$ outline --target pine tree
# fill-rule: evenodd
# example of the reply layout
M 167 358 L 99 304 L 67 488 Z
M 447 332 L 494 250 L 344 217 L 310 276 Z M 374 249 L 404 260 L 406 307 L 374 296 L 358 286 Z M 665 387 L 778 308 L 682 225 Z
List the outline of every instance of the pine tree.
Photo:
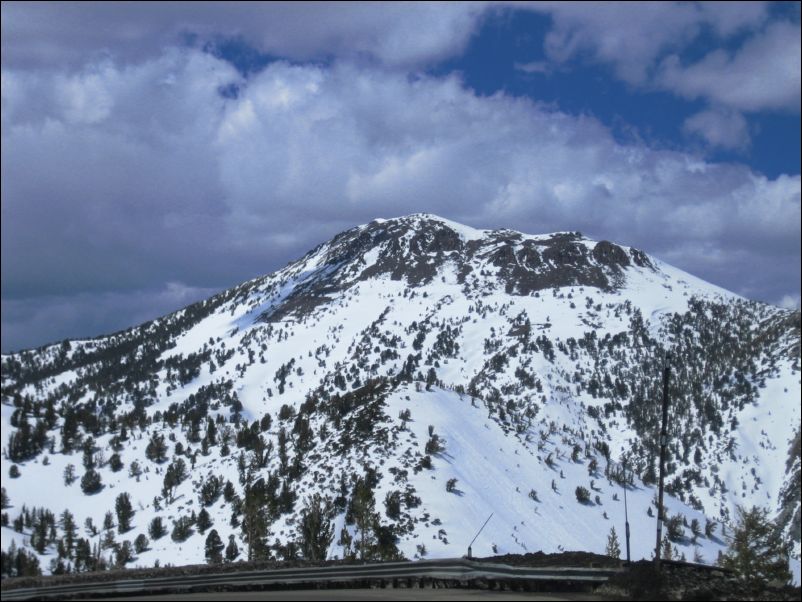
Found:
M 137 554 L 140 554 L 145 551 L 149 550 L 149 541 L 146 535 L 140 533 L 136 538 L 134 542 L 134 548 Z
M 167 446 L 164 440 L 164 436 L 156 432 L 151 438 L 146 448 L 146 457 L 151 460 L 157 463 L 163 463 L 167 457 Z
M 189 538 L 193 533 L 192 526 L 192 522 L 190 518 L 186 516 L 181 516 L 174 522 L 174 526 L 171 535 L 172 540 L 176 542 L 182 542 Z
M 186 464 L 182 458 L 178 458 L 170 464 L 165 472 L 163 483 L 162 493 L 167 503 L 172 503 L 176 489 L 187 478 Z
M 229 537 L 229 541 L 226 547 L 225 552 L 225 558 L 227 562 L 233 562 L 239 555 L 239 549 L 236 543 L 235 537 L 232 533 Z
M 67 464 L 63 472 L 64 485 L 68 486 L 71 485 L 77 478 L 75 470 L 75 465 L 71 464 Z
M 224 545 L 216 529 L 212 529 L 206 539 L 205 546 L 205 555 L 207 563 L 212 564 L 221 564 L 223 560 L 223 553 Z
M 661 558 L 665 560 L 672 560 L 674 557 L 673 551 L 670 540 L 667 534 L 664 534 L 662 543 L 662 547 Z
M 129 540 L 124 540 L 115 550 L 115 566 L 118 568 L 125 568 L 126 564 L 134 559 L 133 554 L 133 546 Z
M 73 552 L 77 538 L 78 529 L 72 513 L 68 510 L 64 510 L 60 518 L 60 525 L 64 533 L 63 539 L 66 552 L 68 557 L 72 558 Z
M 148 532 L 152 539 L 157 540 L 164 536 L 166 533 L 166 529 L 164 526 L 162 518 L 159 516 L 155 516 L 152 520 L 149 526 Z
M 359 478 L 355 486 L 350 509 L 359 534 L 357 541 L 357 550 L 361 560 L 372 559 L 375 544 L 374 525 L 378 523 L 378 514 L 375 510 L 375 502 L 372 490 L 363 478 Z
M 121 534 L 131 529 L 131 520 L 135 514 L 130 499 L 130 495 L 126 492 L 117 495 L 115 504 L 115 508 L 118 521 L 118 532 Z
M 100 474 L 93 469 L 89 469 L 83 476 L 81 480 L 81 489 L 85 494 L 89 495 L 99 492 L 103 487 L 102 480 Z
M 788 583 L 791 577 L 788 564 L 789 546 L 783 539 L 781 531 L 768 518 L 769 510 L 754 506 L 749 511 L 741 507 L 737 508 L 737 522 L 731 538 L 729 550 L 719 558 L 719 563 L 722 567 L 734 570 L 749 582 L 757 586 L 772 582 L 778 582 L 783 585 Z
M 198 514 L 196 520 L 196 524 L 198 531 L 202 534 L 211 527 L 213 523 L 208 512 L 204 507 Z
M 113 514 L 109 511 L 107 511 L 104 516 L 103 530 L 106 531 L 112 530 L 115 527 Z
M 109 460 L 109 465 L 113 472 L 118 472 L 123 468 L 124 464 L 119 454 L 114 452 Z
M 614 527 L 611 527 L 611 529 L 607 539 L 606 554 L 612 558 L 619 559 L 621 554 L 621 550 L 619 541 Z
M 248 546 L 248 561 L 267 558 L 268 551 L 266 542 L 269 526 L 268 514 L 266 504 L 266 494 L 264 480 L 260 479 L 256 484 L 246 484 L 244 493 L 243 508 L 243 518 L 241 524 L 244 539 Z
M 301 550 L 303 557 L 314 562 L 325 560 L 334 535 L 333 523 L 330 522 L 331 510 L 327 503 L 325 507 L 319 495 L 315 494 L 307 503 L 301 514 Z

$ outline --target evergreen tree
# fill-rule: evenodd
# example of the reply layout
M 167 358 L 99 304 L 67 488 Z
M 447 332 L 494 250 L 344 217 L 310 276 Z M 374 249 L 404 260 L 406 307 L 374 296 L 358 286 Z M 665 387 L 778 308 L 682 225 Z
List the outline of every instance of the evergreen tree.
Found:
M 606 554 L 612 558 L 619 559 L 621 554 L 621 550 L 619 541 L 614 527 L 611 527 L 611 529 L 607 539 Z
M 130 495 L 126 492 L 117 495 L 115 504 L 115 508 L 118 521 L 118 532 L 121 534 L 131 529 L 131 520 L 135 514 L 130 499 Z
M 662 545 L 661 558 L 665 560 L 670 560 L 674 559 L 673 549 L 671 545 L 671 542 L 667 534 L 663 535 Z
M 94 570 L 95 558 L 92 553 L 91 546 L 88 540 L 83 538 L 79 538 L 76 543 L 74 570 L 77 572 L 81 572 Z
M 60 518 L 60 525 L 64 533 L 63 540 L 66 553 L 68 557 L 72 558 L 73 552 L 77 539 L 78 529 L 74 519 L 74 515 L 68 510 L 64 510 Z
M 233 562 L 239 555 L 239 549 L 236 543 L 235 537 L 232 533 L 229 537 L 229 541 L 226 547 L 225 552 L 225 558 L 227 562 Z
M 350 509 L 350 513 L 357 528 L 359 536 L 356 542 L 360 560 L 372 559 L 375 545 L 374 524 L 378 524 L 378 514 L 375 510 L 375 502 L 372 489 L 368 485 L 365 479 L 360 477 L 355 485 Z
M 118 472 L 122 469 L 124 465 L 119 454 L 118 453 L 114 453 L 109 460 L 109 465 L 113 472 Z
M 102 480 L 100 474 L 92 468 L 88 470 L 83 476 L 81 480 L 81 489 L 85 494 L 90 495 L 99 492 L 103 487 Z
M 224 545 L 216 529 L 212 529 L 206 539 L 205 546 L 205 555 L 207 563 L 212 564 L 221 564 L 223 560 L 223 554 Z
M 146 457 L 150 460 L 157 463 L 163 463 L 167 458 L 167 446 L 164 440 L 164 436 L 158 433 L 154 433 L 151 437 L 146 449 Z
M 196 526 L 199 532 L 202 534 L 211 527 L 213 523 L 208 512 L 204 507 L 198 514 L 196 520 Z
M 334 537 L 334 524 L 330 522 L 331 510 L 328 504 L 324 505 L 319 494 L 315 494 L 311 499 L 307 501 L 306 506 L 302 511 L 300 528 L 301 536 L 300 546 L 303 557 L 314 562 L 321 561 L 326 559 L 329 547 Z
M 791 578 L 788 561 L 789 547 L 783 539 L 781 531 L 768 518 L 769 510 L 755 506 L 748 510 L 738 506 L 737 513 L 737 522 L 732 535 L 728 551 L 719 557 L 719 563 L 722 567 L 734 570 L 743 578 L 757 586 L 772 582 L 787 584 Z
M 149 541 L 147 537 L 143 534 L 139 534 L 136 538 L 134 542 L 134 548 L 137 554 L 141 554 L 149 549 Z
M 165 472 L 163 483 L 162 493 L 167 503 L 172 503 L 176 489 L 187 477 L 186 464 L 182 458 L 178 458 L 170 464 Z
M 115 566 L 118 568 L 125 568 L 126 564 L 134 559 L 133 552 L 133 547 L 130 541 L 126 540 L 115 548 Z
M 142 470 L 140 465 L 138 461 L 134 460 L 129 466 L 129 476 L 136 479 L 139 483 L 139 478 L 142 474 Z
M 174 526 L 170 537 L 176 542 L 182 542 L 189 538 L 193 534 L 192 525 L 192 521 L 188 516 L 178 517 L 178 520 L 174 522 Z
M 160 516 L 155 516 L 152 520 L 149 526 L 148 532 L 150 536 L 153 540 L 158 540 L 166 534 L 166 529 Z
M 104 516 L 103 530 L 106 531 L 112 530 L 115 527 L 113 514 L 109 511 L 107 511 Z
M 75 469 L 75 465 L 71 464 L 67 464 L 63 472 L 64 485 L 69 486 L 77 479 Z
M 246 483 L 242 508 L 243 515 L 241 526 L 243 537 L 248 546 L 248 560 L 265 559 L 269 555 L 266 541 L 270 522 L 266 504 L 267 493 L 265 487 L 264 478 L 253 484 Z

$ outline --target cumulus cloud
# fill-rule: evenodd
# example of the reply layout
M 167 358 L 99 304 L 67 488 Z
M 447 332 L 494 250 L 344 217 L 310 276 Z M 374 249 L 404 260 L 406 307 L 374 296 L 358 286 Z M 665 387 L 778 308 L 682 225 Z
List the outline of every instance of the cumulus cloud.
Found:
M 736 53 L 729 53 L 722 49 L 715 50 L 696 63 L 684 66 L 677 55 L 668 56 L 662 63 L 657 78 L 658 85 L 675 93 L 688 98 L 705 98 L 722 105 L 745 111 L 754 111 L 768 109 L 798 112 L 800 105 L 800 47 L 802 43 L 799 25 L 785 22 L 776 22 L 749 40 Z
M 759 26 L 767 17 L 767 4 L 759 2 L 714 2 L 706 3 L 660 2 L 633 4 L 625 2 L 610 2 L 594 5 L 591 11 L 584 2 L 534 2 L 530 8 L 549 14 L 554 23 L 546 38 L 545 48 L 552 61 L 563 62 L 579 57 L 611 65 L 618 77 L 631 84 L 647 84 L 657 60 L 667 51 L 682 48 L 697 37 L 704 27 L 712 28 L 719 36 L 727 36 Z
M 240 38 L 261 51 L 296 60 L 319 60 L 334 56 L 351 60 L 360 58 L 393 67 L 411 67 L 451 56 L 463 49 L 488 3 L 484 2 L 369 3 L 232 2 L 126 3 L 83 2 L 77 3 L 2 3 L 2 58 L 4 67 L 26 67 L 79 66 L 88 59 L 111 55 L 118 61 L 135 62 L 150 58 L 166 45 L 174 45 L 181 39 L 197 38 L 201 44 L 223 36 Z
M 617 142 L 606 127 L 589 116 L 571 116 L 504 93 L 482 98 L 466 88 L 458 77 L 420 77 L 338 63 L 330 67 L 275 62 L 246 81 L 227 63 L 194 49 L 169 49 L 159 56 L 134 64 L 118 64 L 107 58 L 70 74 L 6 70 L 3 75 L 3 145 L 2 178 L 2 282 L 5 302 L 50 295 L 62 300 L 70 296 L 138 294 L 177 280 L 196 290 L 222 287 L 275 269 L 342 229 L 377 218 L 425 210 L 480 227 L 512 227 L 532 233 L 580 229 L 593 236 L 639 246 L 705 278 L 743 294 L 759 292 L 775 300 L 788 291 L 789 263 L 799 283 L 800 177 L 767 179 L 740 165 L 711 164 L 691 155 Z M 232 84 L 240 89 L 235 98 L 218 91 Z
M 585 2 L 442 2 L 326 3 L 280 2 L 231 2 L 162 3 L 2 3 L 2 63 L 5 68 L 79 69 L 87 62 L 110 58 L 119 64 L 138 63 L 158 56 L 163 48 L 181 43 L 202 46 L 236 38 L 263 53 L 296 61 L 326 61 L 333 59 L 399 69 L 421 69 L 461 53 L 486 16 L 497 11 L 532 10 L 549 16 L 552 24 L 543 43 L 548 61 L 519 62 L 515 68 L 526 73 L 548 73 L 577 59 L 609 65 L 617 77 L 633 86 L 662 89 L 687 98 L 704 98 L 718 105 L 748 111 L 777 108 L 799 110 L 799 23 L 772 21 L 768 2 L 703 2 L 601 3 L 588 10 Z M 737 35 L 748 39 L 735 53 L 716 49 L 696 63 L 684 64 L 679 57 L 690 45 L 709 33 L 706 44 L 714 48 Z
M 570 61 L 581 60 L 610 66 L 617 77 L 631 85 L 647 89 L 661 89 L 689 99 L 705 99 L 714 105 L 742 111 L 780 110 L 798 112 L 800 104 L 800 27 L 798 21 L 770 20 L 769 4 L 764 2 L 644 3 L 634 6 L 630 3 L 603 3 L 588 11 L 584 2 L 535 2 L 529 8 L 548 14 L 554 22 L 546 37 L 544 47 L 550 60 L 565 67 Z M 710 51 L 699 60 L 687 62 L 679 57 L 705 34 Z M 724 49 L 724 42 L 741 36 L 746 39 L 730 51 Z
M 683 124 L 683 131 L 687 134 L 699 136 L 711 147 L 742 151 L 747 149 L 750 144 L 750 136 L 747 122 L 743 115 L 735 111 L 723 109 L 709 109 L 695 114 L 686 119 Z

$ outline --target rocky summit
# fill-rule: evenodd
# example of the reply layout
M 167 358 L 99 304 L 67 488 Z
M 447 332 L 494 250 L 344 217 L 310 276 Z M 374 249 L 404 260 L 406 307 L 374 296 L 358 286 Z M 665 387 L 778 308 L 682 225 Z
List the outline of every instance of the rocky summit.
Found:
M 572 550 L 605 553 L 615 536 L 623 551 L 626 495 L 633 559 L 649 558 L 655 545 L 656 501 L 663 371 L 667 356 L 671 374 L 664 553 L 711 564 L 725 547 L 737 507 L 765 506 L 794 544 L 795 565 L 799 564 L 800 313 L 745 300 L 623 244 L 589 240 L 576 231 L 533 236 L 510 230 L 478 230 L 434 216 L 419 214 L 365 224 L 340 234 L 279 271 L 249 281 L 162 318 L 100 338 L 68 341 L 2 356 L 3 509 L 2 548 L 47 572 L 84 571 L 115 565 L 132 567 L 265 558 L 428 558 L 461 556 L 489 514 L 493 516 L 473 545 L 474 556 Z

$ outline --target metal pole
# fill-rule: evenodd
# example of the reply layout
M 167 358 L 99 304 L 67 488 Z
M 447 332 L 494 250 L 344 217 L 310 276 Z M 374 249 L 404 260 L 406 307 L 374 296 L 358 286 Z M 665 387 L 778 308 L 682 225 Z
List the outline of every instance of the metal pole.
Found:
M 663 391 L 662 422 L 660 438 L 660 462 L 659 485 L 657 535 L 655 555 L 655 566 L 658 571 L 660 570 L 660 554 L 661 550 L 662 528 L 664 520 L 664 508 L 663 504 L 664 490 L 664 477 L 665 461 L 667 442 L 667 428 L 668 406 L 669 401 L 668 394 L 668 389 L 670 374 L 670 353 L 666 352 L 665 357 L 663 380 Z
M 494 513 L 493 512 L 486 520 L 475 536 L 470 543 L 468 547 L 468 553 L 467 555 L 468 559 L 472 559 L 472 548 L 471 550 L 472 545 L 478 537 L 486 525 L 492 517 Z
M 626 462 L 623 463 L 624 473 L 624 491 L 625 513 L 625 533 L 626 543 L 627 565 L 631 564 L 630 563 L 630 526 L 628 520 L 627 493 L 626 466 Z

